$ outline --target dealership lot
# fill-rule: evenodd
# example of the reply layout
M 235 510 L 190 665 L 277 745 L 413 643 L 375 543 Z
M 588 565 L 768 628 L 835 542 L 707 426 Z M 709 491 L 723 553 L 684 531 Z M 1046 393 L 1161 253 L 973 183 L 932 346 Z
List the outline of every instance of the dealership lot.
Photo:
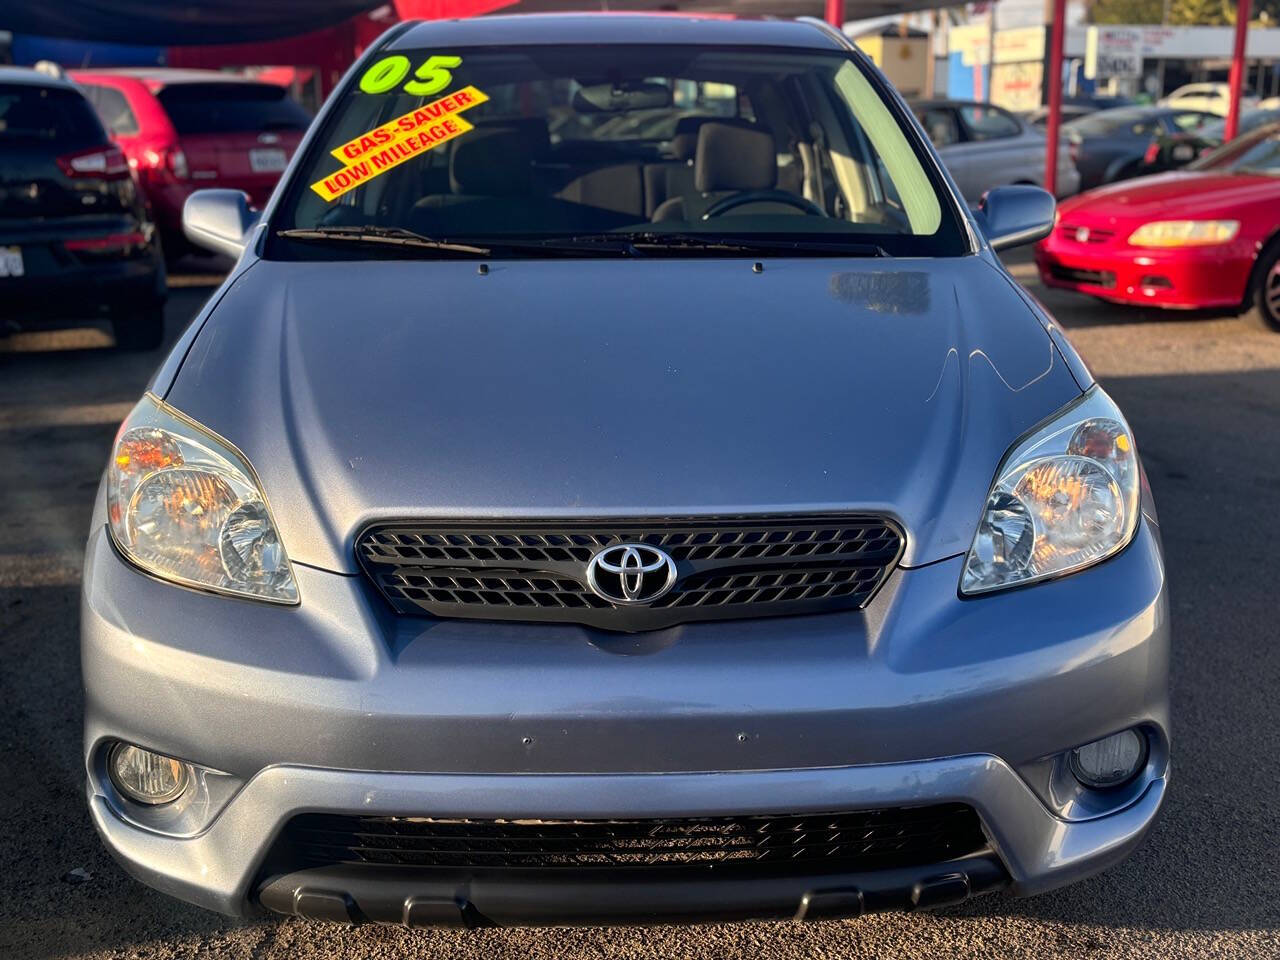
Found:
M 9 665 L 0 677 L 6 843 L 0 847 L 0 957 L 384 957 L 981 956 L 1280 956 L 1280 882 L 1277 780 L 1272 758 L 1280 751 L 1280 652 L 1276 648 L 1274 544 L 1280 539 L 1280 449 L 1280 338 L 1237 320 L 1141 314 L 1039 289 L 1026 254 L 1017 254 L 1011 268 L 1053 309 L 1133 424 L 1159 506 L 1170 570 L 1174 624 L 1174 779 L 1165 817 L 1134 858 L 1094 880 L 1031 900 L 987 899 L 944 913 L 913 916 L 887 915 L 820 925 L 762 924 L 627 930 L 427 932 L 329 926 L 272 918 L 244 924 L 201 912 L 132 882 L 110 861 L 93 834 L 84 809 L 79 753 L 80 699 L 76 642 L 79 562 L 93 494 L 114 428 L 144 386 L 160 354 L 128 355 L 101 348 L 110 338 L 97 329 L 0 338 L 0 629 L 0 649 Z M 212 278 L 185 274 L 170 296 L 166 334 L 175 337 L 211 291 Z

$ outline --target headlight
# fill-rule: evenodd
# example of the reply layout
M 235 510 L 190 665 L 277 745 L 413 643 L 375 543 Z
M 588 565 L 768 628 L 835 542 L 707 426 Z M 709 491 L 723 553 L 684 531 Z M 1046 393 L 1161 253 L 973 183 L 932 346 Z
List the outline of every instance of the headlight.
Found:
M 1105 392 L 1095 386 L 1085 397 L 1019 443 L 1005 457 L 992 488 L 964 568 L 960 592 L 976 594 L 1050 578 L 1081 569 L 1114 554 L 1126 545 L 1136 528 L 1139 508 L 1139 467 L 1130 431 L 1117 407 Z
M 1145 247 L 1171 247 L 1202 246 L 1228 243 L 1234 239 L 1239 232 L 1240 222 L 1235 220 L 1208 220 L 1202 221 L 1183 220 L 1179 221 L 1157 221 L 1143 224 L 1127 238 L 1130 245 Z
M 148 393 L 122 424 L 108 469 L 108 514 L 111 533 L 122 552 L 138 566 L 158 577 L 191 586 L 282 603 L 298 603 L 298 591 L 285 550 L 251 466 L 233 446 Z

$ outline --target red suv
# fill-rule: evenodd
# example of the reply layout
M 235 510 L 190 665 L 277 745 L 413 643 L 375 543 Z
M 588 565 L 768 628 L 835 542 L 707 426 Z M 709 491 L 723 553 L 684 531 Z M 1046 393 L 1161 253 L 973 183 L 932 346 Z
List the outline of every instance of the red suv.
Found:
M 181 232 L 181 209 L 188 195 L 200 187 L 222 187 L 244 190 L 258 206 L 266 201 L 311 120 L 307 112 L 278 85 L 251 81 L 215 71 L 154 69 L 80 70 L 70 74 L 96 109 L 113 140 L 121 147 L 152 205 L 168 260 L 192 250 Z

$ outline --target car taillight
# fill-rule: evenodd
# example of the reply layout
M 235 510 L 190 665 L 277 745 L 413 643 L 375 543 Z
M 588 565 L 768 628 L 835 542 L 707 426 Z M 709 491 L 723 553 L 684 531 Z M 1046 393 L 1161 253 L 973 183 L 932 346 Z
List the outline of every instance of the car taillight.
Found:
M 121 249 L 146 245 L 147 239 L 142 232 L 134 231 L 133 232 L 110 234 L 92 237 L 72 238 L 64 240 L 64 245 L 67 250 L 74 251 L 103 251 Z
M 1153 141 L 1147 147 L 1143 158 L 1143 162 L 1148 165 L 1153 164 L 1157 161 L 1160 151 L 1160 145 L 1158 141 Z
M 189 168 L 184 152 L 176 147 L 148 148 L 142 152 L 139 168 L 145 177 L 153 181 L 184 180 L 189 177 Z
M 58 157 L 56 161 L 65 175 L 75 178 L 84 177 L 92 177 L 102 179 L 123 179 L 131 174 L 124 154 L 119 147 L 113 145 L 104 147 L 94 147 Z

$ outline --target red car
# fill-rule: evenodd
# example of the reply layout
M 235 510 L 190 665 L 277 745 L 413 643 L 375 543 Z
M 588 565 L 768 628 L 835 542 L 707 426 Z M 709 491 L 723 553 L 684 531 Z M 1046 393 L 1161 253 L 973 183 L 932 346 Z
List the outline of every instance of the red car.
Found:
M 153 208 L 168 259 L 190 251 L 181 229 L 181 211 L 188 194 L 201 187 L 223 187 L 244 190 L 258 206 L 266 201 L 311 120 L 307 112 L 278 85 L 251 81 L 215 71 L 152 69 L 78 70 L 70 74 L 96 109 L 113 140 L 122 148 Z
M 1182 170 L 1101 187 L 1061 203 L 1054 231 L 1036 247 L 1035 257 L 1043 282 L 1048 286 L 1075 290 L 1112 302 L 1177 309 L 1222 309 L 1242 311 L 1254 308 L 1272 328 L 1280 331 L 1280 123 L 1262 128 L 1212 151 Z

